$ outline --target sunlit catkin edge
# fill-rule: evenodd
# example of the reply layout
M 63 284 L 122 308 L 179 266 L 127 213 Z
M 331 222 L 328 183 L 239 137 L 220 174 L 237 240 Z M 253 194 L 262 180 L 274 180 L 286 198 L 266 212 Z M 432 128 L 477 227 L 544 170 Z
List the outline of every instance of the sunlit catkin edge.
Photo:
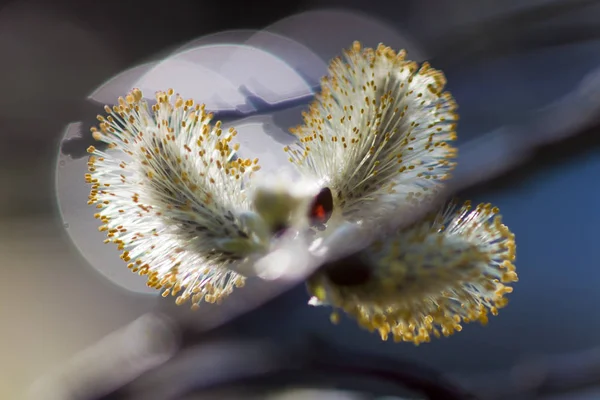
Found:
M 245 248 L 213 252 L 216 240 L 236 239 L 248 237 L 248 232 L 241 229 L 237 212 L 250 209 L 244 191 L 253 172 L 259 169 L 258 160 L 233 159 L 232 155 L 240 146 L 231 143 L 236 134 L 234 128 L 222 133 L 220 120 L 211 126 L 212 114 L 205 112 L 204 106 L 177 96 L 172 102 L 173 90 L 156 93 L 156 104 L 149 107 L 140 90 L 135 89 L 113 107 L 104 107 L 108 116 L 98 116 L 101 129 L 92 128 L 94 139 L 108 143 L 108 151 L 101 151 L 92 146 L 87 150 L 91 155 L 88 163 L 89 171 L 85 179 L 92 187 L 88 203 L 99 209 L 95 217 L 103 223 L 99 230 L 107 232 L 105 243 L 113 243 L 123 252 L 121 257 L 133 272 L 148 276 L 148 287 L 163 290 L 163 296 L 177 296 L 177 305 L 191 300 L 192 308 L 197 308 L 200 302 L 219 303 L 236 288 L 244 285 L 245 277 L 235 271 L 234 266 L 240 255 L 249 250 Z M 203 231 L 181 234 L 188 223 Z M 165 170 L 177 173 L 170 179 L 165 179 Z M 199 233 L 215 240 L 196 240 Z M 156 181 L 160 190 L 151 191 Z M 164 149 L 171 149 L 175 154 L 170 154 Z M 175 198 L 185 200 L 178 204 Z
M 402 230 L 388 240 L 377 242 L 358 255 L 371 271 L 371 278 L 364 284 L 344 287 L 336 284 L 329 279 L 326 270 L 315 275 L 308 283 L 309 292 L 313 295 L 311 303 L 317 305 L 324 304 L 342 310 L 356 319 L 361 326 L 371 331 L 378 331 L 384 341 L 391 335 L 396 342 L 404 341 L 418 344 L 431 341 L 431 337 L 447 336 L 462 330 L 462 322 L 479 321 L 486 325 L 489 314 L 497 315 L 499 309 L 507 306 L 508 300 L 505 296 L 513 290 L 509 284 L 518 280 L 514 264 L 516 249 L 514 235 L 501 221 L 498 209 L 488 204 L 481 204 L 472 209 L 469 201 L 458 209 L 453 202 L 438 213 L 433 213 L 410 227 Z M 334 323 L 340 319 L 335 310 L 331 318 Z M 343 272 L 344 264 L 338 267 Z
M 439 190 L 455 165 L 456 149 L 448 144 L 456 138 L 457 106 L 450 93 L 444 91 L 446 80 L 442 72 L 431 68 L 427 62 L 421 65 L 405 59 L 406 51 L 397 52 L 381 44 L 376 49 L 364 48 L 356 41 L 352 47 L 344 52 L 344 58 L 336 58 L 330 64 L 329 75 L 323 78 L 321 92 L 303 115 L 305 123 L 290 130 L 299 141 L 284 148 L 293 164 L 306 176 L 312 176 L 332 191 L 334 202 L 333 212 L 328 225 L 333 226 L 348 220 L 377 223 L 388 213 L 407 203 L 419 203 Z

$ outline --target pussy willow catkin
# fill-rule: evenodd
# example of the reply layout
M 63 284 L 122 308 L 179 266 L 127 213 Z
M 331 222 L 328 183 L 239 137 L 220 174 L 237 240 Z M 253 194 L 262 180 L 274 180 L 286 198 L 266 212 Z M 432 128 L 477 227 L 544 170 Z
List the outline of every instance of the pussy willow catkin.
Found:
M 85 177 L 92 187 L 88 204 L 94 205 L 108 239 L 117 246 L 131 271 L 148 276 L 148 285 L 176 296 L 178 304 L 190 301 L 195 308 L 203 301 L 219 302 L 247 279 L 250 264 L 282 245 L 282 237 L 302 238 L 324 246 L 343 228 L 351 225 L 360 229 L 374 229 L 434 197 L 455 166 L 456 149 L 450 144 L 456 139 L 457 107 L 451 95 L 444 91 L 446 80 L 441 71 L 407 60 L 405 51 L 397 53 L 383 44 L 374 49 L 364 48 L 357 42 L 331 63 L 328 76 L 322 79 L 322 90 L 304 114 L 304 124 L 292 129 L 299 141 L 283 149 L 303 178 L 302 183 L 286 179 L 257 181 L 258 159 L 244 159 L 236 157 L 235 129 L 224 130 L 204 108 L 169 91 L 157 93 L 152 105 L 135 89 L 112 107 L 106 107 L 107 116 L 100 116 L 99 129 L 93 128 L 95 138 L 108 144 L 106 152 L 90 147 L 89 173 Z M 307 282 L 314 305 L 328 305 L 346 312 L 366 328 L 379 331 L 381 337 L 417 343 L 429 341 L 431 336 L 448 335 L 461 329 L 461 323 L 477 320 L 484 322 L 506 304 L 511 282 L 516 282 L 514 235 L 502 224 L 497 209 L 489 205 L 451 204 L 406 228 L 393 230 L 354 257 L 331 262 L 326 258 L 320 260 L 325 267 Z

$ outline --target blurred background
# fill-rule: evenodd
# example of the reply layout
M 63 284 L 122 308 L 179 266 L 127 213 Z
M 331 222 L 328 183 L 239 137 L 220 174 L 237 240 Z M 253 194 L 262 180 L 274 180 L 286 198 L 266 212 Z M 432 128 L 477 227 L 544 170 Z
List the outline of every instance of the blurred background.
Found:
M 357 39 L 370 47 L 382 42 L 396 49 L 406 48 L 411 59 L 428 60 L 447 75 L 448 87 L 459 104 L 459 166 L 453 186 L 461 196 L 498 205 L 517 239 L 517 267 L 520 278 L 508 307 L 486 327 L 467 325 L 461 334 L 420 346 L 384 342 L 344 318 L 339 326 L 330 325 L 327 309 L 310 308 L 302 285 L 228 325 L 227 332 L 257 338 L 318 337 L 361 352 L 420 362 L 441 372 L 487 398 L 516 398 L 515 392 L 566 375 L 568 393 L 550 394 L 552 388 L 522 398 L 557 399 L 598 399 L 592 383 L 600 383 L 599 341 L 600 315 L 595 306 L 600 299 L 597 246 L 600 217 L 600 139 L 598 128 L 600 107 L 600 3 L 574 0 L 541 0 L 369 1 L 302 0 L 285 2 L 119 1 L 18 0 L 0 5 L 0 257 L 5 285 L 0 295 L 1 340 L 0 393 L 2 399 L 20 399 L 34 380 L 110 333 L 157 307 L 158 297 L 145 289 L 144 280 L 126 271 L 112 248 L 104 248 L 86 203 L 84 150 L 89 144 L 88 131 L 101 107 L 136 86 L 150 93 L 170 87 L 207 105 L 226 121 L 237 125 L 245 148 L 274 168 L 282 159 L 276 149 L 291 139 L 285 130 L 299 122 L 300 110 L 311 99 L 329 60 Z

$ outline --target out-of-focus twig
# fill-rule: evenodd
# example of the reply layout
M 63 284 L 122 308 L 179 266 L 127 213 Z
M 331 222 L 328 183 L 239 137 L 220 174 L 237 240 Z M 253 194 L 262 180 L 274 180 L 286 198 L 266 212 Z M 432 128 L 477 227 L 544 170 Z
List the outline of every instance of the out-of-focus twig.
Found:
M 501 6 L 505 11 L 495 13 L 488 17 L 480 18 L 473 22 L 453 26 L 450 31 L 436 37 L 436 40 L 431 42 L 428 51 L 435 55 L 432 61 L 434 65 L 449 65 L 469 62 L 483 58 L 498 57 L 508 54 L 513 54 L 517 51 L 524 51 L 582 41 L 598 39 L 600 32 L 598 24 L 584 25 L 575 17 L 570 25 L 551 30 L 545 29 L 543 24 L 554 21 L 559 18 L 568 20 L 569 16 L 577 13 L 598 12 L 598 9 L 590 9 L 599 3 L 595 0 L 552 0 L 543 2 L 525 2 L 514 9 L 509 6 Z
M 98 398 L 109 393 L 134 379 L 143 373 L 163 363 L 176 353 L 178 346 L 176 328 L 172 321 L 159 313 L 145 315 L 122 328 L 108 335 L 34 383 L 29 394 L 30 400 L 74 400 Z
M 333 387 L 363 392 L 378 396 L 395 395 L 444 400 L 466 400 L 475 398 L 446 379 L 437 371 L 412 363 L 371 355 L 356 353 L 349 349 L 339 349 L 333 344 L 311 338 L 298 342 L 268 342 L 264 340 L 216 339 L 205 336 L 194 345 L 177 348 L 176 341 L 180 327 L 170 322 L 163 324 L 162 316 L 150 314 L 112 334 L 62 366 L 58 372 L 54 372 L 39 380 L 31 394 L 31 400 L 182 400 L 194 393 L 194 399 L 214 399 L 214 393 L 224 390 L 237 388 L 240 399 L 245 392 L 272 393 L 291 386 L 322 388 Z M 365 382 L 376 382 L 370 386 L 361 386 Z M 157 338 L 155 330 L 161 333 Z

